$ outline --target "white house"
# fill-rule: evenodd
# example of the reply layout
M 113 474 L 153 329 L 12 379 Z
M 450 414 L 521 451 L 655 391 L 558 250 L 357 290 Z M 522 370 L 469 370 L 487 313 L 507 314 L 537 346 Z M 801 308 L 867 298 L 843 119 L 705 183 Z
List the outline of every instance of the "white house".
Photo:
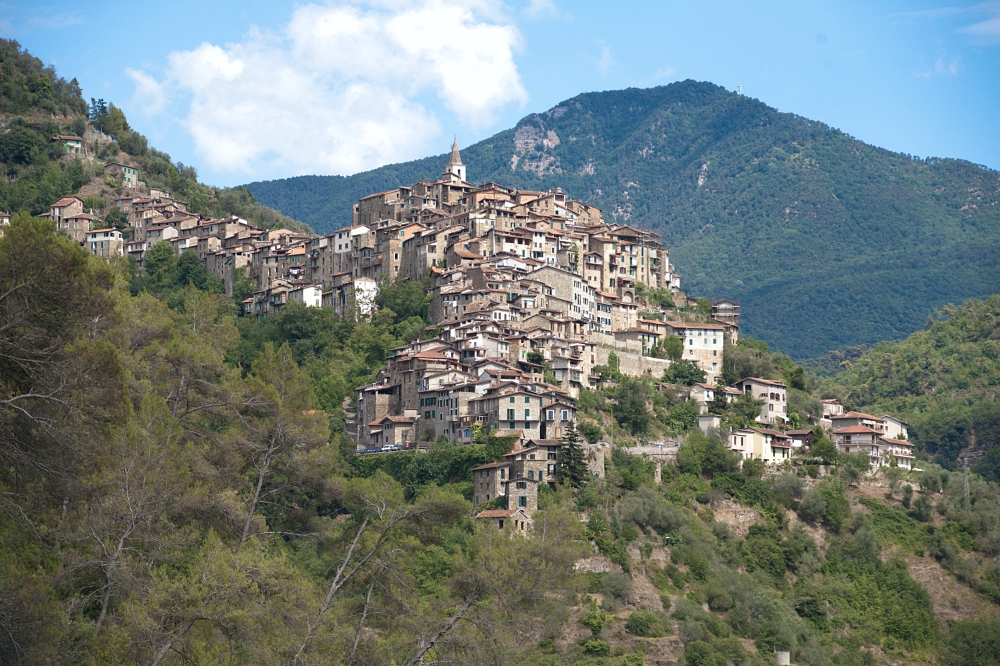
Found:
M 309 286 L 302 286 L 291 289 L 288 293 L 288 299 L 298 301 L 302 303 L 307 307 L 322 307 L 322 289 L 321 285 L 311 285 Z
M 755 420 L 762 423 L 774 423 L 779 420 L 787 421 L 787 387 L 782 382 L 753 377 L 742 379 L 733 386 L 744 393 L 751 394 L 754 399 L 763 401 L 760 414 Z
M 881 419 L 884 423 L 884 429 L 883 433 L 886 438 L 908 440 L 908 425 L 898 418 L 888 415 L 882 415 Z

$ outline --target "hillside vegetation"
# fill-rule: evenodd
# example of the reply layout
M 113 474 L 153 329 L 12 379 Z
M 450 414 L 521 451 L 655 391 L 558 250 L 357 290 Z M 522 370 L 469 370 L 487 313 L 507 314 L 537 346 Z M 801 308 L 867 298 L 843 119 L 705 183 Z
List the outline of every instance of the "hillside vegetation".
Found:
M 565 188 L 570 195 L 601 207 L 609 221 L 636 224 L 661 231 L 686 288 L 693 293 L 742 299 L 744 331 L 797 358 L 817 357 L 829 350 L 903 337 L 919 328 L 932 309 L 992 293 L 1000 280 L 1000 174 L 962 160 L 913 158 L 864 144 L 819 122 L 784 113 L 711 84 L 687 81 L 662 87 L 583 94 L 521 120 L 517 126 L 461 150 L 473 182 L 495 181 L 525 188 Z M 439 175 L 447 156 L 437 156 L 345 177 L 308 176 L 246 185 L 260 201 L 326 232 L 350 221 L 351 204 L 364 195 Z
M 827 382 L 824 390 L 841 397 L 852 406 L 871 412 L 896 414 L 912 423 L 911 435 L 922 452 L 939 463 L 953 468 L 964 449 L 979 472 L 994 480 L 1000 480 L 1000 402 L 996 399 L 1000 385 L 1000 296 L 994 295 L 982 301 L 969 301 L 960 306 L 948 306 L 937 313 L 937 318 L 928 318 L 925 329 L 901 341 L 879 343 L 860 357 L 846 363 L 842 371 Z
M 120 184 L 104 179 L 103 164 L 108 161 L 124 161 L 139 169 L 141 179 L 150 186 L 168 190 L 174 197 L 187 202 L 189 211 L 219 217 L 236 214 L 265 228 L 286 227 L 308 231 L 307 226 L 258 203 L 246 188 L 214 188 L 199 182 L 195 168 L 174 162 L 168 154 L 149 147 L 147 139 L 131 127 L 121 109 L 102 100 L 95 100 L 89 105 L 85 102 L 76 79 L 68 82 L 37 58 L 22 50 L 16 41 L 0 39 L 0 165 L 5 177 L 0 184 L 0 210 L 12 213 L 23 211 L 35 214 L 45 212 L 60 197 L 81 192 L 89 210 L 102 217 L 112 209 L 115 198 L 123 193 Z M 87 155 L 81 158 L 64 154 L 61 142 L 50 140 L 57 135 L 82 136 L 88 134 Z M 100 134 L 87 133 L 90 127 Z
M 0 244 L 0 379 L 0 664 L 372 664 L 452 663 L 635 666 L 680 660 L 692 666 L 774 664 L 774 650 L 789 650 L 795 663 L 810 666 L 888 664 L 983 664 L 1000 652 L 998 545 L 1000 541 L 1000 489 L 973 477 L 966 500 L 960 476 L 927 463 L 922 474 L 877 491 L 863 482 L 861 461 L 831 454 L 832 475 L 821 476 L 822 459 L 804 459 L 764 478 L 762 464 L 739 463 L 719 440 L 693 432 L 655 482 L 655 465 L 621 447 L 609 448 L 605 478 L 577 478 L 542 492 L 528 537 L 472 519 L 470 468 L 504 455 L 511 441 L 487 436 L 477 446 L 437 442 L 429 451 L 350 457 L 338 404 L 348 385 L 369 379 L 387 349 L 411 334 L 415 323 L 385 307 L 382 321 L 356 323 L 291 309 L 273 322 L 236 321 L 234 302 L 191 281 L 172 307 L 149 292 L 129 293 L 127 264 L 106 264 L 53 232 L 52 223 L 19 214 Z M 182 265 L 157 267 L 149 286 L 177 285 Z

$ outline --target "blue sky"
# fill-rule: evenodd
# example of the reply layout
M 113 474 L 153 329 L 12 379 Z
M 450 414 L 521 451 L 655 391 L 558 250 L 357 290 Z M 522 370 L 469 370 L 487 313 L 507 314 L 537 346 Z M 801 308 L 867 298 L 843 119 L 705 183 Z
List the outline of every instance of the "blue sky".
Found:
M 567 2 L 563 0 L 339 0 L 331 2 L 60 2 L 0 0 L 0 34 L 15 39 L 67 78 L 77 77 L 87 97 L 103 98 L 123 107 L 132 125 L 175 159 L 196 166 L 205 182 L 221 185 L 313 173 L 344 174 L 445 151 L 453 136 L 467 146 L 579 92 L 660 85 L 689 78 L 735 88 L 774 107 L 828 123 L 864 141 L 913 155 L 959 157 L 1000 169 L 1000 0 L 981 2 Z

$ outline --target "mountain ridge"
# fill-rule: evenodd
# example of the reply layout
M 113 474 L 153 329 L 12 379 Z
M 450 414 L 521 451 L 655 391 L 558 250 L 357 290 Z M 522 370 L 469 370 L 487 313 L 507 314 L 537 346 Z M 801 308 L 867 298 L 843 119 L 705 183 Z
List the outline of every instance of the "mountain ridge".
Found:
M 607 220 L 639 225 L 661 231 L 686 290 L 703 295 L 742 299 L 745 331 L 798 358 L 815 357 L 833 349 L 903 337 L 920 327 L 929 312 L 952 302 L 988 296 L 1000 280 L 1000 207 L 1000 173 L 962 160 L 912 157 L 865 144 L 823 123 L 773 109 L 762 102 L 730 92 L 714 84 L 686 81 L 655 88 L 585 93 L 521 119 L 516 126 L 463 149 L 471 180 L 540 189 L 560 186 L 572 196 L 603 208 Z M 448 156 L 443 154 L 347 176 L 306 176 L 246 185 L 258 200 L 325 232 L 349 222 L 350 204 L 368 194 L 437 175 Z

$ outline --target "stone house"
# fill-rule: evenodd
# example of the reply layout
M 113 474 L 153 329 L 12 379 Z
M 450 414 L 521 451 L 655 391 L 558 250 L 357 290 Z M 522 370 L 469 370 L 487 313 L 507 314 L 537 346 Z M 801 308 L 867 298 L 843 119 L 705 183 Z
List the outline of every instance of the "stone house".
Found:
M 415 430 L 416 418 L 409 416 L 387 415 L 368 424 L 371 446 L 402 445 L 417 439 Z
M 523 534 L 527 532 L 529 528 L 533 526 L 533 522 L 523 509 L 499 509 L 483 511 L 476 515 L 476 519 L 491 522 L 499 530 L 511 529 L 518 533 Z
M 84 213 L 84 203 L 82 199 L 76 196 L 69 196 L 61 198 L 50 206 L 49 218 L 57 223 L 57 230 L 59 227 L 59 223 L 62 219 Z
M 118 162 L 108 162 L 104 168 L 104 173 L 116 178 L 123 188 L 128 189 L 137 189 L 139 182 L 137 168 Z
M 506 484 L 510 477 L 509 471 L 510 465 L 507 461 L 502 463 L 492 463 L 472 469 L 473 481 L 473 503 L 474 507 L 506 494 Z
M 91 214 L 85 213 L 76 213 L 59 218 L 56 225 L 58 231 L 64 233 L 76 242 L 81 244 L 87 241 L 87 235 L 97 218 Z

